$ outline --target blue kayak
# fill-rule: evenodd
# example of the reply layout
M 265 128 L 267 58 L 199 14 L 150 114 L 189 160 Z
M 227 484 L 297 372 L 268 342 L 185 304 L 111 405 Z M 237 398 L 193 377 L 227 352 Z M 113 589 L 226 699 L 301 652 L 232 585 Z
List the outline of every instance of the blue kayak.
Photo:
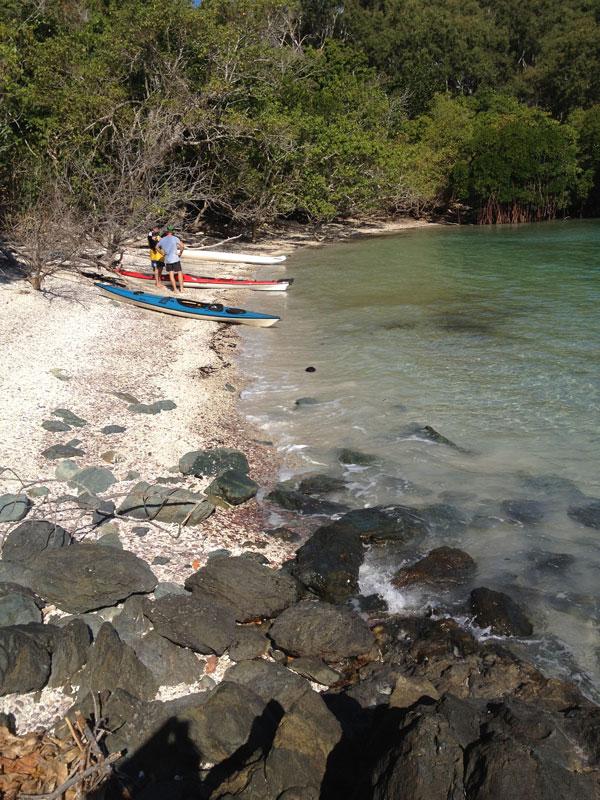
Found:
M 273 325 L 281 318 L 274 316 L 245 310 L 240 308 L 226 307 L 217 303 L 204 303 L 180 298 L 135 291 L 103 283 L 94 283 L 99 289 L 115 299 L 146 309 L 178 316 L 209 321 L 242 324 L 257 327 L 268 327 Z

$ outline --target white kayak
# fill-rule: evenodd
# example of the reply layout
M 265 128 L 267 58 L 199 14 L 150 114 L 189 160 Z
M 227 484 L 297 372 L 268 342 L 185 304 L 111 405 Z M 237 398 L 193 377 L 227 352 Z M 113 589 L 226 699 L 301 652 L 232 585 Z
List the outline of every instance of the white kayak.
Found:
M 269 265 L 280 264 L 286 260 L 286 255 L 276 256 L 263 256 L 251 254 L 207 250 L 195 248 L 186 248 L 181 256 L 184 262 L 188 259 L 210 261 L 241 263 Z

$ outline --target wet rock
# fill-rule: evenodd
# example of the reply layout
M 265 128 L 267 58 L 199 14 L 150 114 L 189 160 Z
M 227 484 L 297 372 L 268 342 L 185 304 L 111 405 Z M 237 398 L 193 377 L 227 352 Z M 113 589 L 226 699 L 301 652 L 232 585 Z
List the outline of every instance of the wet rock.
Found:
M 394 506 L 379 506 L 351 511 L 340 518 L 339 523 L 356 529 L 365 542 L 385 542 L 389 541 L 403 543 L 413 540 L 427 533 L 427 527 L 418 510 L 405 506 L 398 505 Z
M 296 601 L 298 595 L 296 583 L 289 575 L 271 569 L 246 556 L 212 559 L 204 566 L 191 575 L 185 582 L 185 588 L 195 594 L 199 593 L 204 597 L 215 600 L 222 605 L 233 608 L 237 621 L 245 622 L 260 618 L 271 618 Z
M 473 559 L 465 552 L 459 549 L 443 546 L 434 550 L 411 566 L 402 568 L 396 572 L 392 581 L 393 585 L 398 588 L 403 588 L 419 584 L 429 586 L 449 587 L 466 583 L 473 575 L 476 569 L 476 565 Z
M 161 400 L 150 404 L 138 403 L 140 402 L 134 403 L 128 406 L 128 410 L 133 413 L 155 415 L 165 411 L 174 410 L 177 406 L 172 400 Z
M 48 549 L 58 549 L 68 546 L 72 543 L 72 535 L 54 522 L 39 520 L 30 520 L 23 523 L 12 530 L 7 537 L 2 548 L 2 558 L 6 561 L 21 562 L 28 565 L 34 557 Z
M 192 684 L 201 678 L 204 670 L 204 663 L 195 656 L 192 650 L 178 646 L 154 631 L 150 631 L 141 638 L 133 638 L 130 643 L 139 659 L 153 675 L 159 686 L 173 686 L 179 684 Z
M 584 499 L 585 495 L 580 491 L 574 482 L 561 476 L 549 474 L 534 476 L 519 473 L 519 476 L 525 489 L 540 493 L 546 495 L 550 498 L 564 497 L 573 501 Z
M 376 456 L 359 451 L 347 448 L 342 448 L 337 451 L 337 460 L 342 464 L 346 465 L 369 466 L 377 462 L 379 460 Z
M 469 451 L 457 445 L 439 432 L 429 425 L 421 425 L 416 423 L 406 426 L 403 430 L 404 437 L 415 437 L 438 444 L 442 444 L 459 452 L 468 453 Z
M 533 626 L 519 606 L 507 595 L 501 592 L 494 591 L 484 587 L 472 590 L 470 597 L 470 607 L 477 625 L 482 629 L 490 628 L 492 633 L 505 636 L 530 636 L 533 632 Z
M 153 590 L 157 582 L 155 577 L 146 563 L 130 552 L 92 543 L 82 543 L 55 550 L 47 550 L 37 556 L 32 565 L 32 583 L 40 595 L 65 611 L 76 614 L 115 604 L 135 593 L 147 593 Z
M 76 618 L 71 620 L 59 630 L 54 642 L 52 656 L 52 668 L 48 685 L 52 687 L 66 686 L 86 662 L 91 644 L 91 632 L 83 619 Z
M 192 526 L 202 523 L 214 510 L 214 506 L 202 495 L 182 489 L 176 489 L 159 485 L 152 485 L 142 480 L 134 486 L 119 508 L 118 514 L 142 520 L 147 519 L 183 524 Z
M 122 433 L 126 431 L 126 427 L 116 424 L 106 426 L 101 429 L 101 433 L 108 435 Z
M 288 669 L 278 664 L 263 660 L 255 660 L 251 661 L 244 661 L 229 668 L 225 674 L 224 680 L 241 685 L 251 690 L 259 696 L 266 702 L 274 701 L 280 705 L 284 710 L 288 710 L 303 694 L 310 690 L 309 685 L 306 680 Z
M 238 626 L 236 630 L 236 637 L 229 649 L 229 656 L 232 661 L 237 662 L 251 660 L 266 655 L 270 647 L 270 642 L 265 633 L 255 626 Z
M 0 628 L 0 696 L 13 693 L 24 693 L 41 689 L 45 686 L 50 674 L 51 664 L 51 657 L 49 649 L 19 628 L 11 627 Z
M 360 595 L 357 597 L 360 611 L 365 613 L 382 612 L 387 611 L 388 605 L 384 598 L 380 595 L 375 593 L 366 596 Z
M 311 397 L 302 397 L 295 400 L 294 405 L 299 408 L 302 407 L 315 405 L 319 403 L 318 399 Z
M 528 553 L 528 560 L 532 562 L 532 565 L 536 570 L 550 574 L 564 574 L 576 561 L 575 556 L 565 553 L 556 553 L 545 551 L 541 552 L 532 552 Z
M 53 460 L 65 458 L 73 458 L 85 455 L 86 452 L 70 444 L 56 444 L 42 451 L 42 455 L 49 460 Z
M 205 490 L 206 496 L 213 496 L 221 498 L 231 505 L 239 505 L 246 502 L 255 496 L 258 490 L 258 484 L 248 477 L 247 473 L 237 470 L 226 470 L 217 477 Z
M 14 494 L 8 493 L 0 496 L 0 522 L 7 522 L 18 521 L 24 518 L 29 512 L 32 506 L 31 500 L 24 494 Z
M 285 509 L 307 515 L 319 515 L 328 516 L 341 513 L 348 510 L 346 506 L 329 501 L 311 497 L 299 491 L 285 488 L 280 485 L 266 495 L 267 500 Z
M 57 420 L 44 420 L 42 423 L 42 427 L 46 430 L 50 432 L 64 432 L 69 431 L 73 428 L 69 425 L 64 422 L 61 422 Z
M 301 536 L 297 533 L 289 528 L 283 526 L 276 528 L 264 531 L 265 535 L 286 542 L 294 543 L 301 540 Z
M 347 609 L 320 602 L 304 601 L 285 610 L 274 622 L 268 634 L 278 648 L 293 656 L 315 656 L 327 661 L 337 661 L 347 657 L 365 654 L 370 650 L 374 642 L 374 638 L 366 623 L 355 613 Z
M 305 544 L 298 549 L 294 560 L 290 566 L 291 573 L 305 586 L 321 598 L 329 602 L 336 603 L 344 602 L 347 598 L 358 593 L 358 578 L 359 570 L 364 558 L 364 547 L 359 534 L 354 528 L 334 524 L 317 529 Z
M 182 456 L 179 461 L 179 471 L 185 475 L 193 475 L 197 477 L 208 476 L 215 476 L 227 470 L 236 470 L 247 474 L 250 469 L 245 455 L 238 450 L 227 448 L 214 448 L 209 450 L 203 450 L 191 451 Z
M 69 481 L 69 485 L 77 489 L 79 493 L 87 493 L 93 495 L 99 494 L 105 491 L 116 482 L 115 476 L 108 468 L 102 467 L 87 467 L 75 473 Z
M 427 506 L 418 510 L 428 528 L 432 533 L 439 536 L 456 535 L 462 533 L 466 528 L 468 521 L 468 515 L 464 512 L 449 504 L 441 503 Z
M 101 627 L 94 643 L 90 650 L 86 666 L 81 676 L 81 687 L 85 690 L 96 692 L 107 690 L 112 691 L 119 687 L 141 699 L 149 700 L 153 699 L 158 689 L 158 683 L 150 670 L 140 661 L 132 647 L 123 643 L 110 623 L 104 623 Z
M 325 686 L 331 686 L 340 680 L 340 674 L 325 664 L 321 659 L 315 658 L 298 658 L 292 660 L 289 664 L 289 668 L 303 677 Z
M 315 494 L 318 495 L 327 494 L 343 490 L 346 486 L 346 482 L 342 479 L 322 473 L 308 476 L 300 481 L 298 489 L 302 493 L 311 495 Z
M 570 518 L 587 527 L 596 529 L 600 529 L 600 499 L 583 505 L 574 506 L 570 506 L 567 513 Z
M 59 417 L 67 424 L 74 427 L 83 427 L 87 425 L 87 421 L 81 418 L 77 415 L 67 409 L 57 408 L 51 413 L 55 416 Z
M 22 624 L 26 624 L 30 622 L 42 622 L 42 615 L 40 609 L 33 598 L 24 592 L 14 591 L 0 594 L 0 627 Z
M 501 511 L 511 521 L 527 525 L 532 525 L 540 523 L 544 516 L 544 506 L 541 502 L 534 500 L 515 499 L 501 502 Z
M 202 654 L 215 654 L 220 655 L 235 641 L 236 635 L 234 612 L 214 601 L 192 596 L 167 595 L 145 606 L 145 614 L 150 619 L 158 633 L 176 644 L 186 647 Z

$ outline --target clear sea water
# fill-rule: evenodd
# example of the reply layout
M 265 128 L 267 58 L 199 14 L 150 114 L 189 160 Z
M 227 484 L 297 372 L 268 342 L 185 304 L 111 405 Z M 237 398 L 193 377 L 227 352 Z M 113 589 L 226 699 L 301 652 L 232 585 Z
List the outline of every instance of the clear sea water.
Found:
M 572 221 L 512 227 L 435 227 L 300 251 L 289 258 L 285 269 L 261 269 L 261 275 L 294 276 L 296 281 L 288 296 L 248 294 L 248 306 L 284 317 L 275 329 L 244 331 L 243 366 L 253 378 L 241 404 L 246 415 L 285 456 L 283 477 L 322 471 L 346 478 L 348 489 L 329 498 L 357 507 L 396 503 L 419 506 L 441 503 L 453 505 L 468 523 L 458 529 L 441 530 L 407 548 L 377 548 L 370 551 L 360 574 L 363 593 L 380 592 L 394 611 L 419 612 L 428 606 L 445 609 L 461 618 L 466 592 L 446 596 L 395 590 L 389 581 L 395 570 L 442 543 L 463 548 L 478 562 L 477 584 L 506 591 L 526 608 L 536 627 L 533 639 L 516 643 L 552 673 L 574 676 L 591 695 L 600 688 L 600 531 L 578 524 L 565 513 L 581 494 L 600 499 L 600 221 Z M 511 522 L 501 504 L 509 500 L 535 500 L 542 504 L 543 520 L 528 524 Z M 371 467 L 341 466 L 336 453 L 344 446 L 378 457 Z M 409 434 L 413 424 L 430 425 L 468 453 Z M 296 399 L 311 397 L 319 402 L 297 407 Z

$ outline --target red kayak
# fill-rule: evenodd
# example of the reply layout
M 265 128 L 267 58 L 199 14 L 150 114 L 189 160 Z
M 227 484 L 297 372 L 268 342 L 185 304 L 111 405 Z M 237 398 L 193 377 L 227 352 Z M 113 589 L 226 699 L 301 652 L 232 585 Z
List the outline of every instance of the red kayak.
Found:
M 204 276 L 199 276 L 183 273 L 184 287 L 195 288 L 244 288 L 257 291 L 286 291 L 293 282 L 293 278 L 263 281 L 248 279 L 224 278 L 215 278 Z M 154 276 L 150 273 L 124 269 L 120 268 L 116 270 L 119 275 L 130 280 L 148 282 L 154 281 Z M 168 275 L 163 274 L 161 279 L 164 284 L 169 281 Z

